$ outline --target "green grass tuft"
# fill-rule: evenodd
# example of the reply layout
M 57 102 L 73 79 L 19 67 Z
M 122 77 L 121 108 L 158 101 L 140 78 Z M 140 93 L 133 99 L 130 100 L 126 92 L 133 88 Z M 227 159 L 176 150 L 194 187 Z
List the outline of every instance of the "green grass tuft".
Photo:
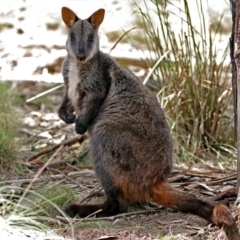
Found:
M 18 155 L 19 143 L 17 144 L 15 140 L 16 136 L 17 136 L 18 128 L 20 124 L 18 121 L 19 118 L 15 110 L 14 105 L 14 98 L 7 84 L 3 83 L 0 82 L 0 171 L 4 170 L 8 170 L 12 168 L 13 164 L 16 160 Z
M 61 212 L 63 208 L 67 205 L 76 201 L 75 194 L 75 192 L 70 188 L 61 184 L 55 184 L 51 183 L 28 193 L 24 199 L 23 205 L 28 208 L 30 212 L 36 214 L 36 213 L 43 216 L 47 216 L 51 218 L 53 218 L 60 214 L 61 216 Z
M 61 186 L 58 187 L 51 185 L 51 194 L 50 191 L 50 184 L 49 186 L 39 191 L 47 196 L 42 195 L 36 191 L 29 190 L 27 195 L 22 198 L 21 194 L 25 189 L 12 186 L 4 186 L 0 188 L 1 199 L 0 212 L 0 224 L 1 228 L 0 237 L 2 239 L 26 239 L 27 237 L 31 239 L 37 239 L 36 236 L 40 239 L 54 239 L 63 240 L 64 238 L 56 234 L 56 232 L 52 229 L 60 223 L 56 220 L 55 215 L 53 217 L 51 210 L 55 208 L 59 215 L 66 216 L 59 205 L 66 203 L 66 197 L 64 201 L 60 201 L 59 199 L 63 199 L 70 192 Z M 71 224 L 70 222 L 68 227 L 72 228 Z

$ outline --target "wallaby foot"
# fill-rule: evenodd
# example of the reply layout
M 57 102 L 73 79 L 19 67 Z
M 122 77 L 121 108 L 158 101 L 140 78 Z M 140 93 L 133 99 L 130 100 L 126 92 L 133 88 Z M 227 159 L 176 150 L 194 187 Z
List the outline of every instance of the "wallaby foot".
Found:
M 71 217 L 75 217 L 77 215 L 80 217 L 86 217 L 93 213 L 102 210 L 96 214 L 97 217 L 104 216 L 111 216 L 115 215 L 119 213 L 127 212 L 128 208 L 128 206 L 126 202 L 119 198 L 119 199 L 111 197 L 110 198 L 109 196 L 105 202 L 101 204 L 91 205 L 73 204 L 69 205 L 65 208 L 65 212 Z
M 74 217 L 77 215 L 80 217 L 86 217 L 93 213 L 98 211 L 99 210 L 103 209 L 104 205 L 105 204 L 93 205 L 86 205 L 76 204 L 72 204 L 70 205 L 69 205 L 64 209 L 65 211 L 68 216 L 73 218 Z M 99 214 L 100 213 L 95 214 L 98 216 Z
M 167 182 L 161 182 L 152 188 L 153 196 L 154 201 L 162 205 L 182 212 L 191 213 L 199 216 L 207 220 L 220 227 L 225 226 L 231 226 L 235 223 L 231 213 L 230 209 L 226 205 L 222 204 L 218 204 L 214 205 L 196 198 L 195 196 L 187 195 L 175 189 Z

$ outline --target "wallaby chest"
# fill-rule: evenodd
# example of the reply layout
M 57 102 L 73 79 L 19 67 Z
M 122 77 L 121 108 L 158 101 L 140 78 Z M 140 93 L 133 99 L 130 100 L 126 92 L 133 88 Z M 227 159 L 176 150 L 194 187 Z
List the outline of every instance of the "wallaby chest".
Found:
M 73 62 L 70 62 L 69 65 L 69 71 L 68 80 L 69 78 L 68 94 L 69 98 L 71 101 L 75 111 L 77 111 L 78 107 L 79 91 L 78 91 L 81 85 L 80 86 L 81 82 L 79 75 L 79 71 L 78 68 L 77 63 Z
M 81 105 L 81 101 L 84 97 L 86 94 L 86 90 L 85 92 L 84 86 L 89 84 L 89 74 L 83 66 L 77 64 L 77 62 L 73 62 L 75 61 L 69 63 L 69 67 L 68 80 L 69 78 L 68 94 L 69 98 L 72 103 L 72 104 L 77 115 L 79 114 Z

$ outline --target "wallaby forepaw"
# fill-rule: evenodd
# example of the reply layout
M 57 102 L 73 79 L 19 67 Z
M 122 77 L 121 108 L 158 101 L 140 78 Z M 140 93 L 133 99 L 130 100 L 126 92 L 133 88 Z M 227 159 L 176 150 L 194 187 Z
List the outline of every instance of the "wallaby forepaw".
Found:
M 67 113 L 60 111 L 59 112 L 59 117 L 67 124 L 72 124 L 74 123 L 76 118 L 75 114 L 71 113 Z
M 222 204 L 218 204 L 214 207 L 213 212 L 213 219 L 212 219 L 215 224 L 220 227 L 225 226 L 232 226 L 234 224 L 234 220 L 232 214 L 230 210 L 226 205 Z
M 72 113 L 68 114 L 65 118 L 65 123 L 68 124 L 73 124 L 74 123 L 76 118 L 75 114 Z

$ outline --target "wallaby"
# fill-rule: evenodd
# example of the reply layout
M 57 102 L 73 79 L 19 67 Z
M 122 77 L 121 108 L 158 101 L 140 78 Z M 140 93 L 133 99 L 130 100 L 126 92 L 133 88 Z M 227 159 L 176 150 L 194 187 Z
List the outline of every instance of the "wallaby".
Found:
M 85 217 L 101 209 L 97 216 L 112 215 L 127 211 L 129 203 L 134 202 L 145 203 L 151 201 L 173 209 L 198 215 L 218 226 L 230 226 L 235 223 L 228 207 L 223 204 L 212 204 L 201 200 L 176 190 L 169 184 L 167 179 L 171 171 L 172 165 L 172 141 L 169 128 L 163 111 L 156 97 L 134 74 L 120 66 L 109 55 L 99 51 L 98 29 L 104 18 L 105 10 L 101 9 L 95 12 L 86 20 L 81 20 L 70 8 L 62 7 L 62 18 L 68 29 L 69 33 L 66 45 L 67 55 L 63 63 L 62 72 L 66 89 L 63 101 L 58 111 L 60 118 L 68 124 L 75 123 L 76 132 L 82 134 L 88 131 L 90 138 L 91 156 L 96 174 L 105 190 L 106 200 L 103 204 L 89 205 L 72 204 L 66 207 L 66 213 L 73 218 L 77 214 L 81 217 Z

